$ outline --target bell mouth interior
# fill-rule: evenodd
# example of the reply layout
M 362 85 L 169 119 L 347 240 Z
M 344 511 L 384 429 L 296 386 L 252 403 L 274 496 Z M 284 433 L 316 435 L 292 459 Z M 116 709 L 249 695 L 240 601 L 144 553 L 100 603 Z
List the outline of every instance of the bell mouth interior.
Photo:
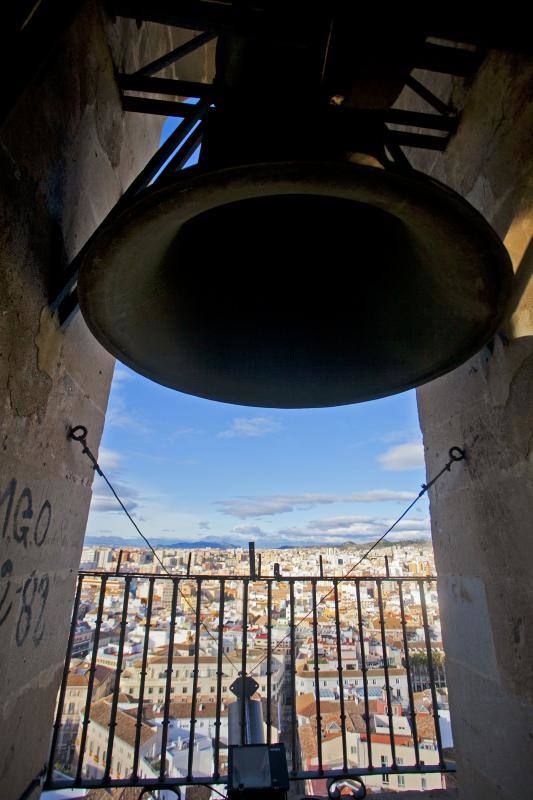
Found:
M 341 198 L 297 194 L 255 198 L 226 204 L 202 213 L 183 224 L 160 266 L 158 281 L 164 282 L 169 317 L 178 320 L 179 329 L 187 340 L 191 356 L 240 374 L 262 369 L 264 380 L 310 380 L 333 377 L 334 370 L 351 366 L 355 354 L 371 363 L 377 357 L 389 359 L 380 328 L 399 335 L 404 312 L 397 305 L 398 292 L 417 291 L 423 265 L 413 252 L 408 231 L 401 221 L 381 209 Z
M 241 405 L 288 408 L 330 406 L 358 402 L 412 388 L 455 367 L 479 349 L 493 331 L 501 314 L 509 268 L 506 253 L 485 221 L 458 196 L 432 182 L 353 165 L 280 165 L 239 168 L 189 178 L 152 191 L 110 228 L 83 265 L 80 275 L 80 304 L 91 330 L 110 352 L 149 378 L 189 394 Z

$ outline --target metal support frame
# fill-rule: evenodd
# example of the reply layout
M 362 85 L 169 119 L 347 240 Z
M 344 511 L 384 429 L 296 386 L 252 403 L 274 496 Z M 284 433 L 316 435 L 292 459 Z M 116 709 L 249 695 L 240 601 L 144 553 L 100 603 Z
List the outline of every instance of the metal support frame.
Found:
M 194 135 L 195 126 L 202 121 L 209 105 L 208 100 L 186 107 L 191 110 L 176 129 L 160 147 L 124 193 L 119 200 L 74 259 L 63 275 L 61 285 L 57 288 L 50 307 L 58 313 L 61 326 L 67 325 L 77 308 L 78 303 L 76 289 L 78 273 L 81 262 L 87 250 L 100 231 L 119 215 L 129 201 L 149 185 L 160 174 L 172 168 L 177 170 L 181 168 L 190 155 L 190 135 Z

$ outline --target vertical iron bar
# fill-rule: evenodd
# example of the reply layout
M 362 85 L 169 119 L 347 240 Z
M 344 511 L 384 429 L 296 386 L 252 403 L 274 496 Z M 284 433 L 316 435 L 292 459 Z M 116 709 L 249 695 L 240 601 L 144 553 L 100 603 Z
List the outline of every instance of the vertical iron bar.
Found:
M 323 562 L 323 558 L 321 554 L 319 554 L 319 568 L 320 578 L 323 579 L 324 577 Z
M 249 542 L 249 564 L 250 576 L 253 580 L 256 575 L 255 552 L 255 542 Z
M 415 755 L 415 766 L 420 769 L 419 749 L 418 736 L 416 718 L 416 711 L 414 705 L 414 700 L 410 667 L 410 662 L 407 637 L 405 613 L 402 581 L 398 581 L 401 617 L 405 662 L 407 676 L 408 692 L 411 716 Z
M 343 770 L 347 771 L 347 753 L 346 730 L 346 719 L 344 694 L 342 656 L 340 626 L 340 619 L 338 595 L 338 583 L 335 579 L 334 585 L 335 622 L 338 665 L 337 669 L 338 673 L 339 685 L 340 716 L 341 724 L 343 763 Z
M 196 710 L 198 690 L 199 663 L 200 641 L 200 629 L 201 621 L 200 617 L 201 611 L 201 591 L 202 579 L 197 579 L 197 596 L 196 601 L 195 624 L 194 664 L 193 675 L 193 683 L 191 703 L 191 710 L 189 740 L 187 778 L 191 780 L 193 765 L 195 729 L 196 725 Z
M 423 580 L 418 580 L 423 618 L 423 623 L 429 674 L 430 678 L 430 685 L 432 700 L 435 731 L 439 757 L 439 765 L 442 769 L 445 767 L 442 749 L 442 744 L 440 728 L 434 671 L 429 631 L 427 611 Z
M 390 576 L 389 559 L 387 555 L 385 555 L 385 563 L 386 577 L 389 578 Z
M 368 685 L 366 659 L 364 644 L 364 638 L 362 620 L 362 615 L 360 593 L 360 583 L 357 578 L 355 582 L 356 588 L 359 639 L 361 654 L 361 667 L 363 679 L 365 714 L 365 722 L 367 742 L 368 769 L 373 770 L 372 749 L 370 723 Z
M 262 557 L 260 552 L 258 555 L 258 577 L 261 577 L 261 565 Z
M 122 561 L 123 551 L 121 548 L 119 551 L 119 555 L 117 561 L 116 571 L 115 574 L 119 576 L 121 564 Z
M 87 732 L 90 716 L 90 710 L 94 681 L 97 654 L 103 610 L 107 580 L 107 575 L 103 575 L 101 579 L 101 583 L 93 643 L 93 650 L 91 658 L 91 663 L 89 671 L 89 677 L 82 729 L 78 761 L 75 782 L 79 784 L 81 776 L 87 736 Z
M 189 552 L 188 557 L 187 569 L 186 576 L 189 577 L 190 577 L 191 568 L 192 552 Z
M 77 625 L 77 619 L 80 601 L 83 578 L 83 576 L 78 576 L 76 593 L 73 608 L 70 628 L 65 659 L 65 663 L 59 695 L 51 747 L 47 775 L 47 782 L 51 781 L 53 772 L 57 742 L 61 725 L 64 704 L 70 669 L 70 665 L 73 643 Z
M 169 711 L 173 665 L 174 644 L 178 589 L 179 579 L 172 578 L 173 587 L 170 624 L 169 631 L 169 647 L 167 659 L 166 682 L 164 708 L 164 713 L 162 726 L 161 747 L 159 780 L 163 782 L 166 772 L 166 748 L 168 736 L 169 715 Z
M 294 581 L 290 578 L 289 582 L 290 622 L 290 658 L 291 668 L 290 672 L 291 676 L 291 745 L 292 749 L 291 766 L 292 775 L 295 775 L 297 771 L 297 726 L 296 703 L 296 652 L 295 629 L 295 609 L 294 586 Z
M 319 674 L 318 655 L 318 623 L 317 610 L 316 579 L 312 579 L 312 620 L 313 636 L 314 658 L 315 694 L 315 702 L 316 714 L 318 771 L 320 775 L 323 771 L 322 756 L 322 737 L 320 699 Z
M 215 726 L 214 759 L 214 776 L 215 782 L 220 776 L 220 738 L 221 716 L 222 705 L 223 649 L 224 614 L 225 594 L 225 581 L 221 578 L 220 584 L 219 619 L 217 654 L 217 688 L 216 703 Z
M 247 744 L 246 729 L 246 703 L 245 684 L 247 665 L 247 639 L 248 617 L 248 578 L 243 579 L 243 605 L 242 616 L 243 622 L 242 643 L 241 666 L 241 695 L 240 699 L 241 705 L 241 745 Z
M 378 594 L 378 601 L 380 621 L 382 648 L 385 679 L 385 684 L 387 703 L 387 713 L 389 725 L 389 731 L 392 759 L 392 766 L 394 770 L 397 767 L 393 720 L 392 706 L 389 677 L 388 656 L 387 652 L 385 627 L 383 607 L 381 579 L 377 578 L 376 582 Z
M 149 644 L 149 638 L 154 590 L 155 578 L 149 578 L 149 588 L 146 611 L 145 622 L 145 631 L 140 679 L 138 706 L 137 714 L 134 753 L 132 773 L 132 781 L 135 782 L 138 777 L 138 771 L 140 739 L 142 724 L 143 708 L 145 684 L 145 679 L 147 671 L 147 664 Z
M 124 597 L 123 601 L 119 642 L 113 694 L 110 717 L 106 761 L 103 779 L 105 781 L 109 780 L 110 775 L 115 734 L 116 720 L 118 708 L 118 701 L 120 689 L 120 682 L 122 671 L 123 654 L 127 622 L 127 614 L 129 599 L 131 580 L 131 576 L 126 576 L 124 586 Z
M 267 736 L 267 744 L 271 745 L 271 714 L 272 692 L 272 582 L 268 580 L 267 587 L 267 682 L 267 705 L 266 714 Z

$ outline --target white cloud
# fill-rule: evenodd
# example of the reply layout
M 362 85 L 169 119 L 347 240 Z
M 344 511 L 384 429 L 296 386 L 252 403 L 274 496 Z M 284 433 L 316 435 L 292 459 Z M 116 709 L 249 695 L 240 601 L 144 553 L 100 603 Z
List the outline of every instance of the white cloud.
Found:
M 310 521 L 306 527 L 311 531 L 324 533 L 330 535 L 357 536 L 373 535 L 380 536 L 395 522 L 394 518 L 346 516 L 340 516 Z M 405 518 L 395 525 L 394 532 L 402 532 L 402 538 L 407 533 L 414 536 L 429 534 L 430 530 L 429 518 L 422 519 L 412 518 Z
M 115 361 L 115 367 L 113 377 L 113 383 L 115 386 L 124 382 L 132 380 L 134 376 L 127 368 L 118 361 Z
M 91 512 L 108 513 L 113 513 L 118 512 L 123 514 L 123 511 L 118 502 L 109 489 L 102 478 L 96 475 L 93 490 L 93 494 L 91 504 Z M 125 506 L 130 513 L 134 512 L 139 506 L 140 493 L 128 485 L 117 482 L 114 479 L 112 482 L 115 489 Z
M 248 541 L 254 537 L 263 537 L 267 535 L 260 527 L 251 525 L 238 525 L 230 530 L 230 536 L 243 538 Z
M 383 469 L 393 471 L 401 471 L 420 468 L 424 468 L 424 448 L 422 442 L 411 442 L 391 447 L 377 458 Z
M 141 493 L 126 482 L 121 482 L 121 466 L 124 457 L 116 451 L 101 447 L 98 456 L 98 462 L 103 471 L 109 478 L 115 490 L 130 514 L 134 515 L 139 508 L 141 503 Z M 92 513 L 118 513 L 123 514 L 122 508 L 112 493 L 103 477 L 96 473 L 93 485 L 93 491 L 90 509 Z
M 123 399 L 115 394 L 111 399 L 106 415 L 106 426 L 125 429 L 137 434 L 146 436 L 153 433 L 153 429 L 136 416 L 137 415 L 128 409 Z
M 101 447 L 98 454 L 98 462 L 103 471 L 117 469 L 119 467 L 123 457 L 116 451 Z
M 374 517 L 355 517 L 346 516 L 342 517 L 323 518 L 317 521 L 311 521 L 307 527 L 314 527 L 319 525 L 321 528 L 331 530 L 332 527 L 350 527 L 355 524 L 363 524 L 378 527 L 389 527 L 394 523 L 394 518 Z M 425 531 L 429 529 L 429 517 L 422 519 L 405 517 L 396 524 L 395 530 L 414 530 Z
M 152 433 L 152 428 L 139 418 L 135 412 L 126 402 L 122 394 L 123 384 L 132 379 L 132 376 L 122 368 L 115 371 L 110 397 L 106 414 L 106 426 L 130 430 L 134 433 L 142 435 L 148 435 Z
M 368 517 L 350 516 L 347 515 L 320 519 L 311 521 L 307 524 L 307 528 L 317 530 L 331 531 L 333 530 L 337 531 L 345 529 L 350 529 L 356 526 L 366 526 L 370 526 L 375 527 L 376 523 L 376 519 L 372 517 Z
M 280 422 L 274 419 L 266 417 L 255 417 L 251 418 L 235 418 L 228 429 L 221 431 L 217 434 L 217 438 L 227 439 L 228 438 L 258 438 L 281 430 L 283 426 Z
M 267 516 L 294 511 L 296 509 L 309 509 L 319 505 L 345 502 L 352 503 L 362 503 L 408 501 L 413 499 L 416 495 L 411 492 L 384 490 L 372 490 L 368 491 L 343 495 L 313 493 L 306 493 L 299 495 L 281 495 L 248 497 L 231 500 L 217 501 L 216 504 L 222 513 L 242 519 L 253 517 Z
M 371 542 L 381 537 L 394 522 L 392 518 L 344 516 L 313 520 L 303 527 L 293 527 L 279 530 L 275 536 L 287 544 L 306 544 L 310 546 L 315 546 L 327 543 L 334 544 L 341 544 L 347 541 L 353 541 L 361 543 Z M 413 518 L 404 518 L 386 538 L 392 541 L 398 541 L 409 539 L 430 538 L 430 523 L 428 517 L 422 520 Z

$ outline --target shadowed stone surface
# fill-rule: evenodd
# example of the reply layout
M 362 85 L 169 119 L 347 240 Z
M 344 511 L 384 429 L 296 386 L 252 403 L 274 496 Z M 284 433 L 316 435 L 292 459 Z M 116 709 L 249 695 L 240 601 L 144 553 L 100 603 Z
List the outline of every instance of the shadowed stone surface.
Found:
M 444 641 L 447 653 L 452 722 L 459 772 L 460 796 L 466 800 L 485 800 L 489 795 L 507 800 L 530 795 L 533 776 L 533 458 L 533 296 L 531 235 L 533 191 L 533 60 L 499 52 L 491 52 L 469 87 L 429 72 L 416 75 L 442 99 L 462 109 L 461 123 L 445 154 L 409 152 L 414 167 L 423 169 L 461 193 L 489 220 L 506 244 L 515 268 L 515 288 L 509 316 L 501 336 L 461 368 L 417 390 L 428 476 L 436 473 L 450 445 L 466 447 L 468 460 L 462 469 L 454 471 L 430 491 L 433 539 L 439 583 Z M 413 108 L 413 96 L 399 98 Z
M 55 700 L 62 672 L 76 576 L 89 507 L 93 473 L 80 448 L 65 438 L 71 423 L 88 426 L 90 446 L 98 452 L 114 362 L 90 334 L 79 314 L 64 332 L 48 309 L 49 289 L 55 276 L 67 265 L 158 146 L 162 119 L 122 112 L 113 66 L 132 71 L 176 46 L 193 33 L 121 20 L 110 22 L 96 3 L 85 3 L 79 17 L 23 97 L 0 136 L 0 259 L 0 698 L 0 795 L 3 800 L 17 799 L 43 767 L 47 758 Z M 209 79 L 203 53 L 177 76 L 174 66 L 165 73 L 168 77 Z

